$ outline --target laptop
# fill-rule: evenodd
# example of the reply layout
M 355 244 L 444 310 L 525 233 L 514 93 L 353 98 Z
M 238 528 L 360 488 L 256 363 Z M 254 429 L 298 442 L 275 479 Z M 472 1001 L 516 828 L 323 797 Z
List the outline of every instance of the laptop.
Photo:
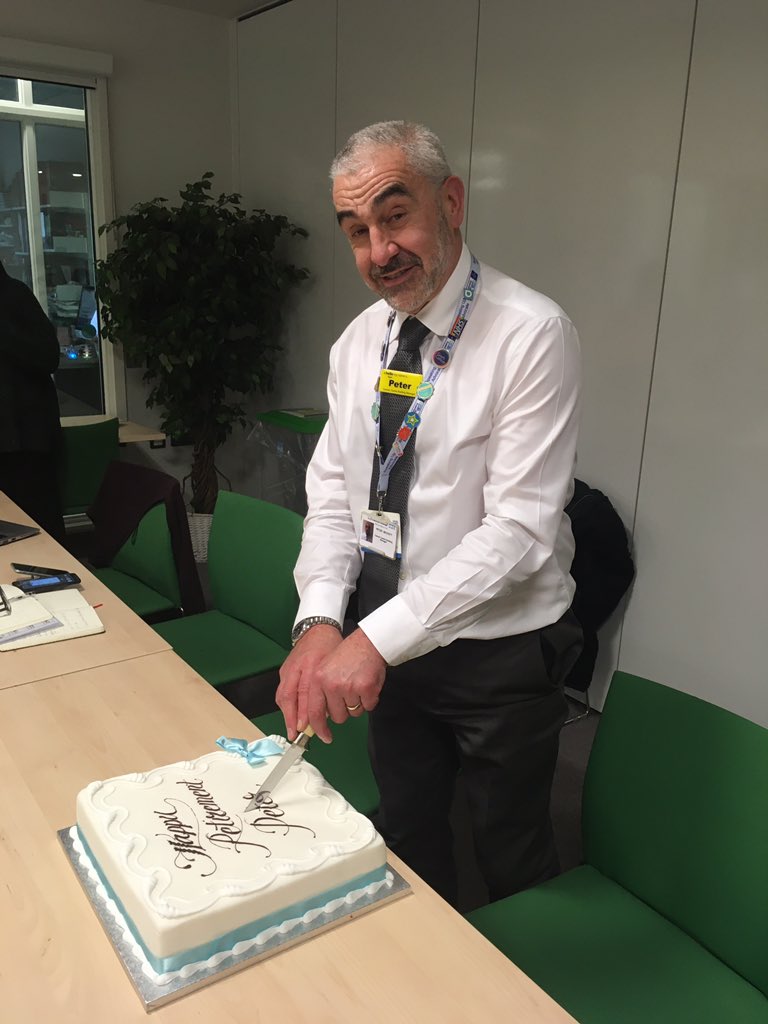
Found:
M 0 520 L 0 545 L 3 545 L 39 534 L 40 530 L 36 527 Z

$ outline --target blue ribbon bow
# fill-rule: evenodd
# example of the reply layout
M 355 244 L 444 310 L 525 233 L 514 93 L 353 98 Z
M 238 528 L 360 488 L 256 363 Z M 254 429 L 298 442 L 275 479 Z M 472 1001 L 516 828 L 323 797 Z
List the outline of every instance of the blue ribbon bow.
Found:
M 265 738 L 248 742 L 244 739 L 234 738 L 229 738 L 222 736 L 216 740 L 217 745 L 227 752 L 237 754 L 245 758 L 250 766 L 261 766 L 269 756 L 282 755 L 284 751 L 280 746 L 271 739 Z

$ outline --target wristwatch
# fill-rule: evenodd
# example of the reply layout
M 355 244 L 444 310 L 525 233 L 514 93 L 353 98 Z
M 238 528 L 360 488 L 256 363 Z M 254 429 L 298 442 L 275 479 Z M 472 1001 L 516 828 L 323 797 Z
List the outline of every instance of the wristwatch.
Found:
M 323 624 L 333 626 L 341 633 L 342 628 L 339 622 L 330 617 L 317 615 L 308 617 L 301 620 L 294 626 L 291 635 L 291 644 L 293 648 L 301 637 L 310 629 L 314 626 Z

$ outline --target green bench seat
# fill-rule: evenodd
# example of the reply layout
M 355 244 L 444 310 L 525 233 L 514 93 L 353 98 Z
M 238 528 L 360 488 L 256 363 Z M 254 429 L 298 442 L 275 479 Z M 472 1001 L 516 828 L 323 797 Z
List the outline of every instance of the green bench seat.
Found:
M 768 1023 L 768 1002 L 763 994 L 674 925 L 591 866 L 584 865 L 531 890 L 467 914 L 469 921 L 582 1024 L 754 1024 Z
M 175 613 L 178 609 L 178 603 L 134 577 L 125 572 L 109 567 L 94 570 L 94 575 L 113 593 L 139 616 L 143 618 L 148 618 L 165 613 Z
M 218 688 L 228 683 L 275 669 L 287 656 L 289 649 L 279 645 L 250 625 L 214 609 L 203 613 L 156 624 L 154 628 L 192 668 L 212 685 Z
M 582 1024 L 768 1024 L 768 730 L 702 700 L 639 677 L 616 672 L 590 756 L 585 782 L 582 820 L 586 864 L 544 884 L 470 913 L 467 919 Z

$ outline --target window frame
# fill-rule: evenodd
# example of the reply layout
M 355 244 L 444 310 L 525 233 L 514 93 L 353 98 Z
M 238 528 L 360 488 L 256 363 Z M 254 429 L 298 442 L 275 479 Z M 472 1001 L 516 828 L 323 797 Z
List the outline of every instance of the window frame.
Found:
M 94 258 L 98 261 L 106 258 L 110 249 L 107 234 L 98 234 L 98 227 L 113 220 L 115 215 L 109 136 L 107 75 L 112 71 L 112 59 L 109 55 L 30 43 L 0 37 L 0 75 L 27 82 L 41 81 L 82 87 L 85 91 L 85 113 L 68 108 L 34 104 L 34 112 L 22 105 L 21 85 L 17 101 L 0 100 L 0 119 L 21 121 L 23 158 L 28 217 L 34 216 L 29 226 L 40 223 L 40 206 L 37 180 L 30 180 L 37 167 L 34 130 L 24 130 L 28 125 L 36 123 L 85 125 L 87 131 L 94 240 Z M 116 416 L 122 421 L 126 419 L 126 391 L 125 368 L 121 346 L 106 342 L 101 345 L 101 363 L 105 413 L 74 417 L 62 417 L 62 424 L 91 421 Z M 32 276 L 38 292 L 40 280 L 45 281 L 41 250 L 32 262 Z M 19 59 L 26 54 L 27 60 L 9 63 L 6 56 L 9 52 Z M 31 85 L 27 85 L 28 97 L 31 106 Z M 73 72 L 79 65 L 84 73 Z M 91 68 L 102 73 L 89 74 Z

